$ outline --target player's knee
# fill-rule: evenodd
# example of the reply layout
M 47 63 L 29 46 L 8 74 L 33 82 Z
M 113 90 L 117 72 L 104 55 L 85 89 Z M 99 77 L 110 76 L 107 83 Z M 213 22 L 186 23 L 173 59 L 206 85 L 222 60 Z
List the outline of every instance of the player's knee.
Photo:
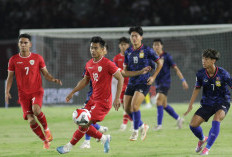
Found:
M 36 121 L 33 115 L 27 115 L 27 118 L 30 125 L 34 125 L 36 122 Z
M 132 107 L 133 111 L 134 112 L 135 112 L 139 110 L 140 105 L 134 104 L 132 104 L 133 108 Z
M 41 112 L 41 110 L 39 106 L 37 105 L 33 105 L 32 110 L 35 116 L 38 116 Z
M 189 125 L 191 127 L 198 127 L 199 125 L 199 124 L 193 121 L 191 121 Z

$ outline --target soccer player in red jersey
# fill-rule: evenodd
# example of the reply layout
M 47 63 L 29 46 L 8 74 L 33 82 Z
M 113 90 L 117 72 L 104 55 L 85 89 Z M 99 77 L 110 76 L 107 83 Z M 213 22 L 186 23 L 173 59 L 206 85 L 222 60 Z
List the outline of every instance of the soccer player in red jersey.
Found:
M 70 142 L 63 146 L 57 147 L 57 151 L 61 154 L 70 152 L 72 148 L 84 135 L 86 133 L 92 137 L 99 139 L 104 145 L 104 152 L 108 154 L 110 139 L 111 139 L 110 135 L 104 135 L 100 132 L 93 126 L 91 124 L 102 121 L 107 114 L 110 110 L 112 106 L 112 96 L 111 89 L 112 77 L 114 77 L 118 80 L 117 89 L 115 97 L 113 104 L 117 111 L 120 106 L 120 95 L 122 88 L 123 82 L 123 78 L 118 68 L 113 62 L 108 59 L 104 57 L 104 48 L 105 42 L 102 38 L 97 36 L 92 38 L 90 44 L 90 50 L 92 59 L 87 62 L 85 67 L 86 71 L 84 78 L 78 82 L 77 86 L 73 90 L 66 98 L 66 100 L 68 103 L 73 96 L 75 92 L 79 91 L 88 85 L 89 81 L 92 81 L 93 92 L 88 102 L 85 107 L 85 108 L 89 110 L 91 115 L 91 120 L 87 125 L 78 127 L 80 128 L 76 130 Z
M 19 37 L 18 45 L 20 52 L 10 58 L 8 68 L 8 75 L 7 82 L 5 90 L 5 98 L 7 105 L 11 97 L 10 90 L 12 85 L 14 73 L 15 73 L 18 90 L 19 100 L 24 114 L 23 115 L 24 119 L 28 121 L 32 130 L 40 139 L 44 141 L 44 148 L 47 149 L 50 147 L 50 142 L 53 138 L 49 129 L 47 125 L 47 121 L 45 115 L 41 110 L 44 91 L 42 86 L 41 71 L 45 78 L 49 81 L 62 85 L 61 80 L 54 78 L 48 71 L 45 64 L 43 57 L 37 54 L 30 52 L 30 49 L 32 45 L 31 40 L 31 36 L 28 34 L 20 34 Z M 43 127 L 44 133 L 40 126 L 36 121 L 35 116 Z
M 126 37 L 122 37 L 119 39 L 119 43 L 120 53 L 116 55 L 113 59 L 114 63 L 121 69 L 123 70 L 124 57 L 125 51 L 129 48 L 130 44 L 129 46 L 129 41 Z M 125 112 L 124 111 L 123 118 L 123 122 L 120 127 L 121 132 L 122 131 L 125 131 L 127 126 L 128 120 L 132 121 L 132 120 L 129 115 Z M 129 81 L 129 77 L 125 77 L 124 80 L 124 82 L 122 90 L 120 97 L 120 101 L 122 105 L 123 103 L 123 99 L 126 88 Z

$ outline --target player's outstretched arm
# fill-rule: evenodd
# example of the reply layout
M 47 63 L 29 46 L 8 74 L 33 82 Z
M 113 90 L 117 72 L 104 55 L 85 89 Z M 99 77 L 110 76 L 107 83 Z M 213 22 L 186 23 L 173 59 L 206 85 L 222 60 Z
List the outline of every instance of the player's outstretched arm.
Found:
M 163 66 L 163 61 L 164 60 L 160 59 L 155 63 L 157 63 L 157 67 L 154 73 L 151 77 L 149 77 L 147 81 L 147 85 L 151 85 L 154 81 L 159 73 Z
M 67 102 L 71 101 L 69 100 L 72 99 L 73 95 L 78 91 L 79 91 L 85 87 L 87 84 L 88 86 L 89 80 L 90 82 L 90 77 L 89 77 L 85 75 L 83 79 L 78 82 L 76 87 L 73 89 L 71 93 L 70 92 L 66 98 L 66 102 Z
M 121 93 L 124 80 L 124 79 L 120 71 L 119 71 L 114 74 L 114 78 L 116 78 L 118 80 L 117 89 L 114 102 L 113 101 L 113 105 L 116 111 L 118 111 L 118 110 L 120 106 L 120 95 Z
M 8 71 L 8 75 L 6 84 L 5 93 L 5 101 L 8 105 L 9 103 L 9 99 L 13 98 L 12 97 L 10 93 L 10 88 L 11 90 L 13 80 L 14 72 L 10 71 Z
M 139 75 L 148 73 L 151 69 L 151 67 L 149 66 L 146 67 L 141 70 L 137 71 L 129 71 L 127 70 L 127 66 L 125 66 L 123 70 L 124 71 L 121 71 L 122 76 L 125 77 L 133 77 Z
M 192 107 L 194 102 L 195 102 L 196 99 L 200 91 L 200 88 L 196 88 L 196 86 L 193 91 L 192 96 L 190 101 L 189 106 L 187 110 L 184 114 L 184 116 L 187 116 L 190 111 L 191 111 L 193 107 Z
M 182 82 L 182 85 L 185 90 L 187 90 L 189 88 L 187 83 L 182 74 L 180 70 L 177 66 L 174 66 L 174 71 L 175 69 L 176 73 Z
M 58 83 L 56 84 L 62 85 L 62 84 L 61 80 L 54 78 L 48 71 L 46 67 L 45 67 L 41 69 L 41 71 L 46 80 L 47 80 L 51 82 Z

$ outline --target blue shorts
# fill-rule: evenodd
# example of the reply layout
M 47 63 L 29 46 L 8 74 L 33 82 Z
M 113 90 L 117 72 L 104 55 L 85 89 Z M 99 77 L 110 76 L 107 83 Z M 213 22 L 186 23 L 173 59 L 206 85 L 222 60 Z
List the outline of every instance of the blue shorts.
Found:
M 149 91 L 150 87 L 150 85 L 143 84 L 133 85 L 129 85 L 129 83 L 127 87 L 124 95 L 128 95 L 133 96 L 135 91 L 137 91 L 145 95 L 143 96 L 146 96 Z
M 167 87 L 158 87 L 160 88 L 156 88 L 156 93 L 161 93 L 165 95 L 166 97 L 168 94 L 168 92 L 169 88 Z
M 230 107 L 230 103 L 226 102 L 228 103 L 216 104 L 213 106 L 203 105 L 194 113 L 197 115 L 201 117 L 207 122 L 209 118 L 217 112 L 217 111 L 222 109 L 225 113 L 226 115 L 227 113 L 228 112 Z

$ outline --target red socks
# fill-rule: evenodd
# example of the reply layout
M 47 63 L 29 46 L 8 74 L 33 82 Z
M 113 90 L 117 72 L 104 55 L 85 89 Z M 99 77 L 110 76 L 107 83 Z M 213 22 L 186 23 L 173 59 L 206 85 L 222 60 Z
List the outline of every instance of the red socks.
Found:
M 33 124 L 35 125 L 30 125 L 31 128 L 36 135 L 40 137 L 39 138 L 43 140 L 44 141 L 45 141 L 45 137 L 43 132 L 42 132 L 41 128 L 38 124 L 38 123 Z
M 72 145 L 75 145 L 84 135 L 86 133 L 90 136 L 95 137 L 93 138 L 101 139 L 102 135 L 102 133 L 101 133 L 97 130 L 96 129 L 96 128 L 91 125 L 90 126 L 89 128 L 84 128 L 80 126 L 79 125 L 79 129 L 77 129 L 75 133 L 74 133 L 72 138 L 70 142 Z
M 123 124 L 125 124 L 125 126 L 128 122 L 128 120 L 132 121 L 131 117 L 127 114 L 124 114 L 123 117 Z
M 38 121 L 40 122 L 44 129 L 45 131 L 47 128 L 47 121 L 45 116 L 43 112 L 41 112 L 37 117 Z
M 101 139 L 102 135 L 102 133 L 97 130 L 94 126 L 90 125 L 90 126 L 87 132 L 86 132 L 88 135 L 97 139 Z

